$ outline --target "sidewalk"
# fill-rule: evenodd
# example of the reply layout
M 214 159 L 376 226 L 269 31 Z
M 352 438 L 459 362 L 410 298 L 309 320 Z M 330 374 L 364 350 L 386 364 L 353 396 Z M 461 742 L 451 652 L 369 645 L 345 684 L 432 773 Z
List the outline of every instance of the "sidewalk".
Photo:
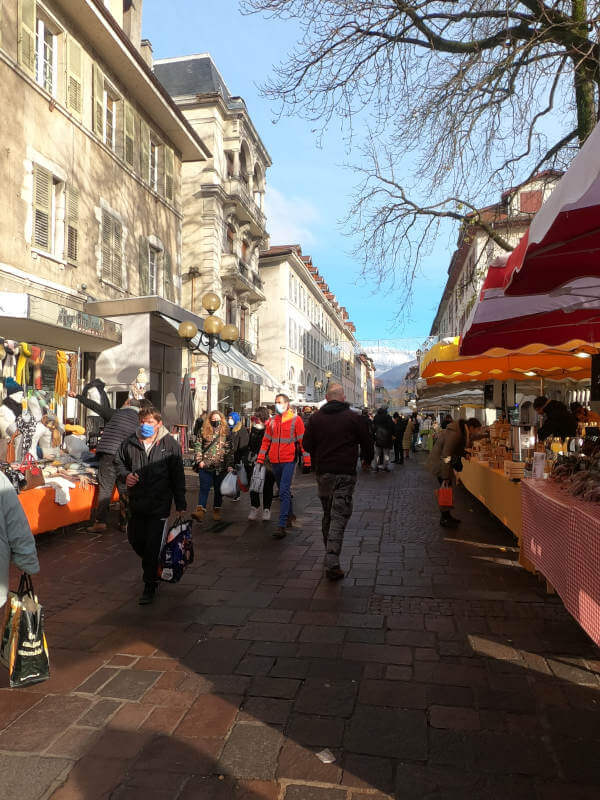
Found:
M 433 499 L 433 483 L 418 457 L 391 474 L 362 475 L 342 557 L 349 576 L 337 585 L 323 580 L 320 510 L 312 476 L 297 476 L 295 488 L 299 529 L 280 542 L 269 535 L 276 523 L 247 523 L 248 499 L 224 507 L 225 527 L 217 533 L 209 522 L 195 530 L 196 561 L 179 585 L 163 585 L 154 606 L 138 607 L 141 566 L 118 531 L 95 537 L 75 532 L 38 537 L 42 574 L 35 584 L 45 608 L 53 671 L 50 682 L 22 690 L 8 690 L 5 670 L 0 671 L 0 782 L 3 797 L 36 800 L 379 800 L 389 799 L 594 800 L 600 795 L 600 653 L 554 597 L 546 596 L 536 578 L 519 568 L 513 538 L 480 506 L 460 491 L 457 514 L 464 522 L 455 532 L 440 529 Z M 336 761 L 326 765 L 315 755 L 328 747 Z

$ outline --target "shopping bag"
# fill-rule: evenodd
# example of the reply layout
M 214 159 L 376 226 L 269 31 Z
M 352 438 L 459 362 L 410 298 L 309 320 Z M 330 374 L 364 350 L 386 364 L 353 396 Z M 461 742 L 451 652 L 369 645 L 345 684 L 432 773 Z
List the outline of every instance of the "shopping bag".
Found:
M 36 461 L 28 451 L 25 455 L 19 468 L 25 477 L 25 485 L 22 490 L 29 490 L 45 484 L 44 476 Z
M 232 499 L 236 498 L 238 496 L 239 492 L 237 481 L 237 475 L 233 472 L 229 472 L 225 477 L 221 483 L 220 491 L 223 496 Z
M 236 467 L 237 477 L 237 484 L 239 489 L 243 492 L 248 492 L 249 486 L 249 482 L 246 470 L 242 462 Z
M 264 465 L 256 463 L 254 467 L 250 484 L 250 491 L 255 492 L 260 494 L 263 490 L 264 486 L 266 472 L 266 468 Z
M 452 508 L 454 504 L 453 503 L 453 489 L 450 487 L 441 487 L 436 491 L 438 502 L 438 506 L 441 508 Z
M 12 688 L 38 683 L 48 679 L 50 675 L 48 647 L 44 631 L 44 619 L 43 610 L 35 594 L 31 577 L 24 573 L 21 578 L 17 593 L 10 592 L 6 604 L 0 649 L 1 660 L 9 669 L 9 683 Z
M 191 522 L 179 518 L 173 525 L 169 525 L 169 520 L 165 520 L 159 560 L 158 578 L 163 581 L 173 583 L 179 582 L 186 569 L 194 560 L 194 554 Z

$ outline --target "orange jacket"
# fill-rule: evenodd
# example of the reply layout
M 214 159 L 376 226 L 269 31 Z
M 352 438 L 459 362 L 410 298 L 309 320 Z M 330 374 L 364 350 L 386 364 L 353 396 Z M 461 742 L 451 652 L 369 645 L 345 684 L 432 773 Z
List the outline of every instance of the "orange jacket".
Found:
M 305 429 L 301 417 L 288 410 L 285 414 L 276 416 L 267 421 L 261 447 L 257 459 L 258 463 L 263 464 L 267 458 L 272 464 L 293 462 L 296 458 L 297 449 L 301 449 L 304 466 L 310 466 L 310 455 L 302 450 L 302 441 Z

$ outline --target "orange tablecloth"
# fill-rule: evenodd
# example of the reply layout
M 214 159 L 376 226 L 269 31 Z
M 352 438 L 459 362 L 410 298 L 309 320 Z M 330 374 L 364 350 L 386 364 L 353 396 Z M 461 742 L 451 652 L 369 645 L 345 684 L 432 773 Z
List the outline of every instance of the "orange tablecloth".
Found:
M 83 488 L 78 486 L 70 491 L 70 502 L 64 506 L 59 505 L 54 501 L 55 493 L 53 487 L 47 487 L 25 491 L 19 494 L 19 499 L 27 517 L 32 531 L 35 535 L 71 525 L 88 521 L 96 504 L 97 486 L 90 486 Z M 115 488 L 112 500 L 118 501 L 118 494 Z

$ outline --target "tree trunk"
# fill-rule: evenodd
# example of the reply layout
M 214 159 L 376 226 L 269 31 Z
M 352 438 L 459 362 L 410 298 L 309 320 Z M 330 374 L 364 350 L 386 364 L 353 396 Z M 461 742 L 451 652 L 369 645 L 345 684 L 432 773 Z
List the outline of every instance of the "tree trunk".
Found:
M 579 143 L 581 147 L 592 131 L 596 123 L 596 106 L 595 77 L 586 62 L 584 54 L 577 53 L 572 57 L 575 69 L 574 82 L 576 105 Z M 587 12 L 587 0 L 572 0 L 572 19 L 579 24 L 580 32 L 584 37 L 588 35 L 587 25 L 588 21 Z

